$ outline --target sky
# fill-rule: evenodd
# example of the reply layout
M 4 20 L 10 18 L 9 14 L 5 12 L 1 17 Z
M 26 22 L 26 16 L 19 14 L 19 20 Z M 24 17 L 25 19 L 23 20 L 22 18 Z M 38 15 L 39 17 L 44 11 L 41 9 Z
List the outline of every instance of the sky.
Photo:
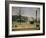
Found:
M 20 9 L 21 11 L 21 15 L 23 16 L 32 17 L 36 18 L 36 9 L 37 11 L 37 18 L 41 17 L 40 16 L 40 8 L 30 7 L 12 7 L 12 15 L 18 15 Z

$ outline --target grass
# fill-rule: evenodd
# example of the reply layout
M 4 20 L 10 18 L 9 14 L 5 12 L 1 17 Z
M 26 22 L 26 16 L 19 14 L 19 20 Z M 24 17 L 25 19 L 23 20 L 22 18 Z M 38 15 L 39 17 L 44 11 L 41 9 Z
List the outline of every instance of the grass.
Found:
M 16 22 L 14 20 L 12 24 L 12 28 L 15 32 L 15 30 L 36 30 L 36 23 L 32 24 L 28 23 L 25 22 L 24 24 L 24 22 L 20 24 L 20 22 Z

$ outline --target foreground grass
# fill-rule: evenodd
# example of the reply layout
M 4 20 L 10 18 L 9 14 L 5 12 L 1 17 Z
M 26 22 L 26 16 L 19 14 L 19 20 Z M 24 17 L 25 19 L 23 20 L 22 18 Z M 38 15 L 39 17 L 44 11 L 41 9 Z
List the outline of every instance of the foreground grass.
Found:
M 13 22 L 12 24 L 13 28 L 12 26 L 13 31 L 18 30 L 36 30 L 36 23 L 32 24 L 28 23 L 24 23 L 24 22 L 20 24 L 20 22 Z

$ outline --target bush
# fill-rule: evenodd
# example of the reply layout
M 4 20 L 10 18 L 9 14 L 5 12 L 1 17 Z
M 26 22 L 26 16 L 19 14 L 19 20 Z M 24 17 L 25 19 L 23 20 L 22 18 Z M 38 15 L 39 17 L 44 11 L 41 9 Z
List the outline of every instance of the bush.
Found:
M 34 21 L 30 21 L 30 24 L 34 24 Z
M 39 30 L 40 30 L 40 25 L 36 25 L 36 29 Z

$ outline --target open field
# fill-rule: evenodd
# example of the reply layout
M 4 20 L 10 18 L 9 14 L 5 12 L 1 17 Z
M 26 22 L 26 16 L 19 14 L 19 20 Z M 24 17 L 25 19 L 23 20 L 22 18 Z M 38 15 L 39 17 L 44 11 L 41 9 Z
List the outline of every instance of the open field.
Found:
M 32 24 L 28 23 L 21 23 L 21 24 L 17 22 L 13 22 L 12 27 L 12 31 L 16 31 L 25 30 L 36 30 L 36 23 Z

